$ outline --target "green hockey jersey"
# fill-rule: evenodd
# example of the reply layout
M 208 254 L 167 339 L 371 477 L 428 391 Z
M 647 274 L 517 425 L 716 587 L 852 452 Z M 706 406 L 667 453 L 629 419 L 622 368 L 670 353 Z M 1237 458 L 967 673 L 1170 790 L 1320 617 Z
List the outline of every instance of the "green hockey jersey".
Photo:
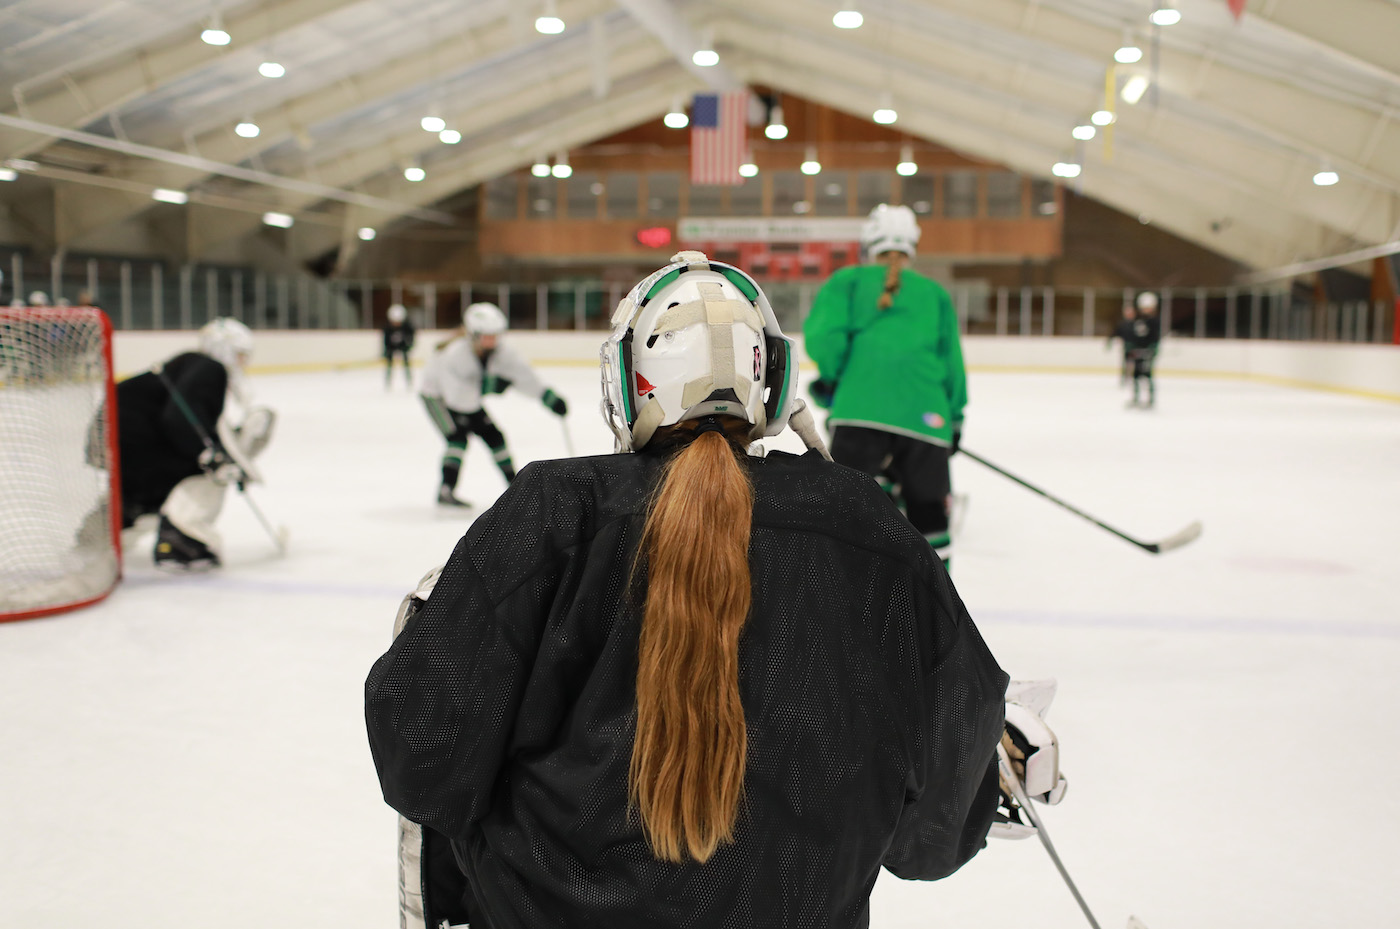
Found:
M 885 290 L 886 267 L 872 264 L 846 268 L 836 272 L 820 290 L 804 327 L 805 349 L 818 366 L 821 379 L 835 385 L 829 424 L 868 427 L 910 436 L 939 445 L 949 445 L 954 430 L 960 430 L 967 398 L 966 379 L 956 312 L 946 288 L 913 270 L 904 269 L 891 307 L 881 310 L 878 303 Z

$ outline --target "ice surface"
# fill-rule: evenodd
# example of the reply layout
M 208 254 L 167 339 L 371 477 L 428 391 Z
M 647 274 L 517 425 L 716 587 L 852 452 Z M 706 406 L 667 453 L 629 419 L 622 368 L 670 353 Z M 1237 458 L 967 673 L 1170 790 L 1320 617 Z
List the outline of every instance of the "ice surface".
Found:
M 1151 557 L 966 459 L 954 462 L 954 486 L 971 501 L 952 569 L 958 589 L 1004 667 L 1016 678 L 1058 678 L 1053 716 L 1071 789 L 1062 805 L 1041 811 L 1063 858 L 1106 929 L 1136 916 L 1152 929 L 1393 925 L 1400 807 L 1387 774 L 1400 768 L 1393 713 L 1400 696 L 1400 603 L 1393 564 L 1400 549 L 1400 405 L 1239 381 L 1164 379 L 1157 411 L 1127 411 L 1113 377 L 972 373 L 967 447 L 1139 538 L 1160 539 L 1201 518 L 1205 535 L 1180 551 Z M 273 520 L 291 527 L 290 554 L 282 560 L 243 502 L 231 496 L 225 508 L 226 568 L 204 576 L 168 576 L 152 569 L 149 536 L 128 552 L 126 580 L 110 599 L 87 611 L 0 626 L 0 927 L 318 927 L 384 929 L 397 925 L 394 815 L 381 803 L 362 725 L 362 679 L 388 642 L 396 603 L 429 567 L 445 559 L 470 519 L 433 506 L 442 443 L 416 398 L 372 371 L 253 378 L 260 397 L 281 412 L 278 433 L 262 462 L 269 483 L 252 491 Z M 874 927 L 1074 927 L 1086 925 L 1038 842 L 995 842 L 956 876 L 931 885 L 880 878 L 872 903 Z M 508 395 L 488 401 L 519 463 L 565 453 L 560 422 L 533 400 Z M 579 455 L 612 450 L 597 409 L 597 370 L 584 365 L 543 370 L 572 406 L 568 423 Z M 485 508 L 505 485 L 475 439 L 458 493 Z

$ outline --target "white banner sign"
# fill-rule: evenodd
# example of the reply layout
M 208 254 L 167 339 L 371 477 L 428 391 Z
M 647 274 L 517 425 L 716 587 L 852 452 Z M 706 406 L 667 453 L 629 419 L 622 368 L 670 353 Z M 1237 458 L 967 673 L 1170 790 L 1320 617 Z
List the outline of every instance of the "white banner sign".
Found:
M 837 217 L 683 217 L 677 225 L 677 238 L 683 242 L 859 242 L 865 220 L 861 218 Z

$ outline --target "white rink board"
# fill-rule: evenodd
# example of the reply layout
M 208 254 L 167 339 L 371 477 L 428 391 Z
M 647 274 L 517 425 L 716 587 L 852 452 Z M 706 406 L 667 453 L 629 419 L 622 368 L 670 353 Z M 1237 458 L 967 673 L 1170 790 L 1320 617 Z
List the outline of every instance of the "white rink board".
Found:
M 1384 774 L 1400 768 L 1392 711 L 1400 694 L 1400 603 L 1393 578 L 1400 542 L 1399 405 L 1254 382 L 1163 377 L 1156 412 L 1126 411 L 1114 375 L 973 373 L 968 447 L 1135 535 L 1158 539 L 1199 518 L 1206 533 L 1187 549 L 1150 557 L 965 459 L 954 461 L 954 486 L 971 500 L 953 563 L 957 587 L 1001 663 L 1016 677 L 1057 676 L 1061 693 L 1048 717 L 1060 736 L 1070 789 L 1065 803 L 1044 813 L 1060 851 L 1106 929 L 1122 929 L 1131 913 L 1152 929 L 1287 929 L 1393 925 L 1400 816 Z M 393 814 L 381 802 L 362 725 L 362 680 L 387 643 L 398 598 L 447 555 L 468 523 L 433 507 L 441 442 L 415 397 L 371 368 L 340 372 L 253 376 L 253 388 L 282 414 L 256 498 L 273 519 L 291 527 L 290 554 L 281 560 L 242 501 L 229 499 L 222 522 L 229 564 L 218 574 L 170 577 L 152 569 L 149 536 L 128 552 L 127 579 L 105 603 L 78 613 L 0 626 L 0 745 L 0 927 L 238 929 L 295 925 L 374 929 L 397 926 Z M 1086 925 L 1037 842 L 994 843 L 958 874 L 934 885 L 880 879 L 871 904 L 875 929 L 977 926 L 983 929 L 1077 929 Z M 509 394 L 489 401 L 520 463 L 564 453 L 560 424 L 534 401 Z M 581 455 L 610 451 L 610 439 L 597 413 L 597 369 L 578 363 L 541 371 L 570 400 L 572 441 Z M 504 486 L 479 443 L 470 447 L 460 494 L 486 506 Z

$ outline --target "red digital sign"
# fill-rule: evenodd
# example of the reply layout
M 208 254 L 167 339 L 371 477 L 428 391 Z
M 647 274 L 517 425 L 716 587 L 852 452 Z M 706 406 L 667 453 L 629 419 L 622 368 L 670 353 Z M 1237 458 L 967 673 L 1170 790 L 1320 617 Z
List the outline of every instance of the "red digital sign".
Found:
M 657 226 L 640 229 L 636 234 L 636 239 L 640 244 L 649 248 L 662 248 L 671 244 L 673 237 L 672 228 L 665 226 Z

